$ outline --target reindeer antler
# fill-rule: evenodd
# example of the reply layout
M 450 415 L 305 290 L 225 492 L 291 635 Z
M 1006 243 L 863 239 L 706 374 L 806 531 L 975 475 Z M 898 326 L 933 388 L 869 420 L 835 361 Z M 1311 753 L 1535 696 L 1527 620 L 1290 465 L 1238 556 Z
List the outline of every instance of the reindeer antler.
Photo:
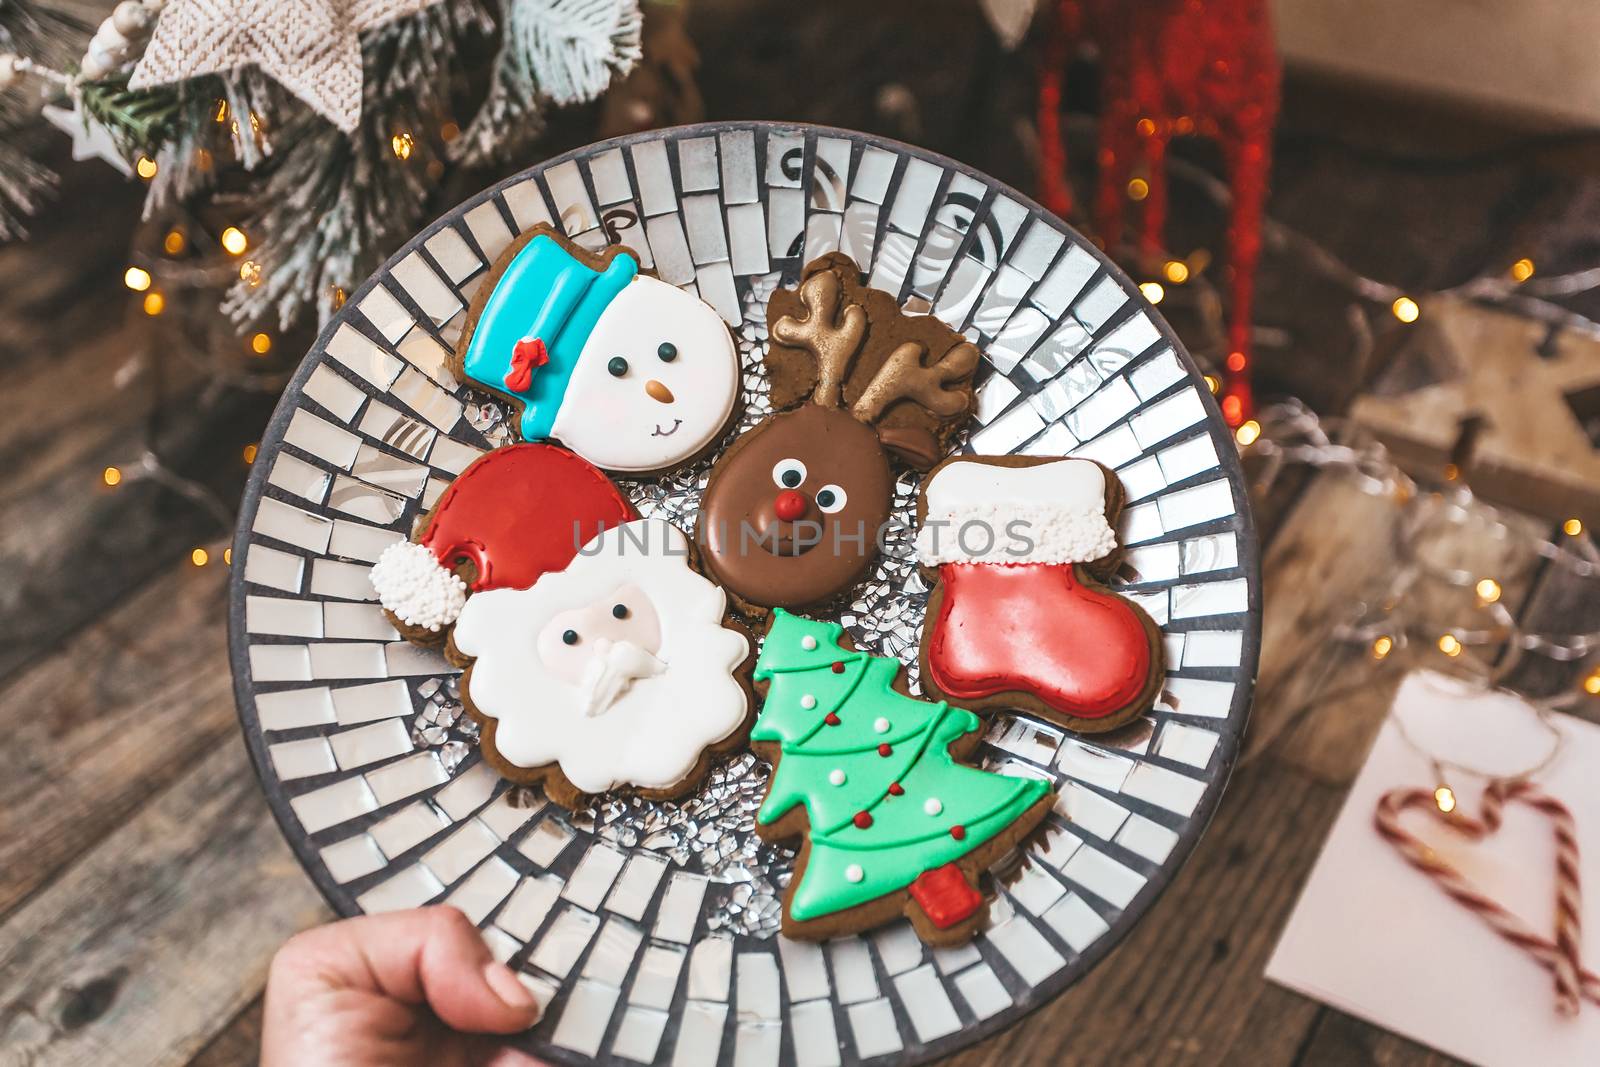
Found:
M 960 342 L 930 364 L 922 363 L 928 349 L 919 342 L 904 342 L 892 351 L 851 409 L 851 414 L 861 421 L 872 423 L 895 401 L 904 398 L 913 399 L 935 415 L 949 417 L 963 413 L 968 399 L 960 386 L 976 369 L 980 353 L 970 342 Z
M 774 322 L 771 328 L 772 336 L 784 344 L 806 349 L 813 353 L 817 361 L 818 381 L 811 399 L 820 406 L 842 407 L 842 389 L 851 364 L 860 348 L 867 329 L 867 315 L 864 307 L 854 303 L 844 305 L 841 312 L 841 286 L 839 277 L 831 270 L 823 270 L 812 275 L 799 286 L 798 294 L 808 313 L 804 320 L 785 315 Z

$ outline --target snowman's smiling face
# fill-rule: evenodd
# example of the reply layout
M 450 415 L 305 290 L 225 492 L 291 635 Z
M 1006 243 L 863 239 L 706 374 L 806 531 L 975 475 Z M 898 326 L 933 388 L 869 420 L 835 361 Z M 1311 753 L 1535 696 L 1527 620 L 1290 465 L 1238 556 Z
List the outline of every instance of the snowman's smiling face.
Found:
M 729 422 L 740 387 L 739 357 L 728 328 L 712 308 L 689 293 L 656 279 L 642 276 L 632 280 L 606 308 L 587 339 L 551 430 L 553 436 L 600 467 L 619 472 L 646 472 L 674 466 L 708 446 Z

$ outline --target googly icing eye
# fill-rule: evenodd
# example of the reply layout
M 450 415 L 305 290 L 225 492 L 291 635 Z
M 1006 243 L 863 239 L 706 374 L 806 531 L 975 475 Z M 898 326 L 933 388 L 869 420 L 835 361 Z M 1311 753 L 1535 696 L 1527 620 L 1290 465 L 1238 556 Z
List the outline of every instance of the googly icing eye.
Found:
M 613 376 L 619 378 L 627 374 L 629 367 L 628 361 L 623 356 L 615 356 L 610 359 L 607 366 L 609 373 Z
M 670 342 L 662 342 L 658 347 L 657 352 L 659 359 L 664 362 L 672 362 L 678 357 L 678 351 L 675 345 Z
M 807 470 L 803 462 L 795 458 L 787 458 L 780 461 L 774 466 L 772 475 L 774 483 L 780 488 L 791 489 L 797 488 L 805 482 L 807 475 Z
M 619 619 L 626 619 L 630 613 L 626 605 L 619 603 L 614 605 L 611 611 L 614 618 Z
M 580 640 L 579 635 L 576 630 L 568 629 L 562 635 L 563 642 L 568 645 L 574 645 Z
M 828 514 L 836 513 L 844 508 L 848 499 L 846 492 L 842 487 L 830 483 L 820 488 L 814 496 L 814 500 L 819 510 Z

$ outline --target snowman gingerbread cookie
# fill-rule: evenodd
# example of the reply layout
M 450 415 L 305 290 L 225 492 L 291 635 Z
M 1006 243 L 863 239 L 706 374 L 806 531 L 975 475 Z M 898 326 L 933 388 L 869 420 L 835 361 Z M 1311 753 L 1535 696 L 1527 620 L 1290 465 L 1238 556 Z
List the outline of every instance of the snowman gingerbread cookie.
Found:
M 543 224 L 524 234 L 505 251 L 472 303 L 450 364 L 457 377 L 512 403 L 517 410 L 516 427 L 522 441 L 555 440 L 608 472 L 630 476 L 666 472 L 709 452 L 735 420 L 740 397 L 741 365 L 731 331 L 715 310 L 692 294 L 641 272 L 637 255 L 618 244 L 592 254 Z
M 1016 707 L 1083 734 L 1111 731 L 1150 710 L 1164 679 L 1164 649 L 1155 623 L 1138 605 L 1105 587 L 1121 558 L 1113 526 L 1124 496 L 1115 475 L 1094 461 L 1071 458 L 1012 456 L 954 456 L 936 467 L 923 482 L 917 506 L 917 560 L 933 588 L 927 607 L 920 656 L 922 686 L 930 693 L 972 708 Z
M 582 808 L 594 794 L 618 790 L 666 800 L 696 789 L 715 754 L 741 746 L 754 713 L 749 680 L 754 655 L 748 633 L 730 621 L 724 592 L 697 572 L 688 538 L 666 521 L 641 518 L 601 471 L 569 451 L 548 444 L 522 444 L 491 451 L 469 465 L 418 524 L 415 540 L 390 545 L 372 568 L 371 582 L 392 622 L 414 643 L 441 646 L 447 660 L 465 669 L 460 690 L 466 710 L 481 726 L 480 747 L 488 763 L 509 781 L 543 784 L 547 795 L 567 808 Z

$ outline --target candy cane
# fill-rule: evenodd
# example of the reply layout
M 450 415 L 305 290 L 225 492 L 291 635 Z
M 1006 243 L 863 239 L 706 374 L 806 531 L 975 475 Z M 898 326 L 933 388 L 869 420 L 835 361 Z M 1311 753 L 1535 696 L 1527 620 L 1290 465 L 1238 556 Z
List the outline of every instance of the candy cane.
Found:
M 1392 790 L 1381 797 L 1374 816 L 1375 828 L 1410 864 L 1428 874 L 1451 897 L 1477 915 L 1506 940 L 1527 952 L 1554 973 L 1558 1008 L 1564 1014 L 1576 1014 L 1582 997 L 1600 1004 L 1600 977 L 1584 969 L 1581 963 L 1581 888 L 1578 847 L 1574 820 L 1567 806 L 1525 781 L 1494 781 L 1484 793 L 1480 815 L 1475 819 L 1458 810 L 1447 813 L 1439 811 L 1433 791 L 1416 789 Z M 1551 819 L 1557 848 L 1555 940 L 1541 936 L 1497 902 L 1483 895 L 1454 867 L 1442 860 L 1431 847 L 1399 825 L 1402 811 L 1419 807 L 1472 840 L 1480 840 L 1499 829 L 1505 802 L 1515 800 L 1534 808 Z

